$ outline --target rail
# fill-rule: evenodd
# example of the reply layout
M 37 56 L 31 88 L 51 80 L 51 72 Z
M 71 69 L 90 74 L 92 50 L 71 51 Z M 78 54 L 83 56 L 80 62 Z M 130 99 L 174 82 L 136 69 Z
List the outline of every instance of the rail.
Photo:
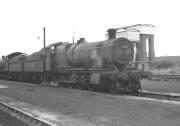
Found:
M 11 126 L 56 126 L 56 124 L 54 124 L 45 120 L 43 120 L 39 118 L 34 115 L 32 115 L 28 113 L 26 113 L 18 109 L 8 105 L 6 103 L 0 102 L 0 123 L 4 126 L 8 126 L 6 125 Z
M 166 80 L 180 80 L 180 74 L 153 74 L 152 77 L 153 80 L 157 80 L 155 79 L 159 80 L 157 79 Z
M 141 92 L 139 93 L 135 96 L 145 97 L 159 99 L 167 100 L 176 101 L 180 101 L 180 95 L 176 94 L 172 95 L 174 94 L 165 93 L 153 92 Z

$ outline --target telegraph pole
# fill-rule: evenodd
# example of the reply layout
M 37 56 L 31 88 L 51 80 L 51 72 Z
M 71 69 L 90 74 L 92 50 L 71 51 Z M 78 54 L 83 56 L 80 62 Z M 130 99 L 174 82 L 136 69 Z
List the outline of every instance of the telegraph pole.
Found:
M 44 37 L 43 42 L 44 47 L 43 58 L 43 79 L 46 84 L 47 79 L 46 74 L 46 30 L 44 26 L 43 31 L 43 39 Z
M 46 42 L 46 30 L 44 26 L 43 31 L 43 35 L 44 39 L 43 44 L 44 44 L 44 48 L 45 50 Z
M 75 43 L 74 36 L 75 31 L 74 33 L 73 31 L 73 39 L 72 37 L 73 41 L 73 45 Z

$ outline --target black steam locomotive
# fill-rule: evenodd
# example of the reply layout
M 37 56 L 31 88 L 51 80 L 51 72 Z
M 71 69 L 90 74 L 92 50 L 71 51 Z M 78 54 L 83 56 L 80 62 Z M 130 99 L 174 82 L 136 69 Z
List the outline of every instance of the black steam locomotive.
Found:
M 41 50 L 30 55 L 29 56 L 25 54 L 20 52 L 16 52 L 2 58 L 2 60 L 0 63 L 0 79 L 14 80 L 18 81 L 33 82 L 39 83 L 44 82 L 53 84 L 57 84 L 59 86 L 65 86 L 71 88 L 76 88 L 81 89 L 86 88 L 89 90 L 93 90 L 99 88 L 107 90 L 112 93 L 115 93 L 123 91 L 129 91 L 138 92 L 141 88 L 141 72 L 131 65 L 130 62 L 132 62 L 134 55 L 134 46 L 132 42 L 125 38 L 115 38 L 111 28 L 108 32 L 109 32 L 109 39 L 104 41 L 88 43 L 82 38 L 75 43 L 61 42 L 56 43 L 52 44 Z

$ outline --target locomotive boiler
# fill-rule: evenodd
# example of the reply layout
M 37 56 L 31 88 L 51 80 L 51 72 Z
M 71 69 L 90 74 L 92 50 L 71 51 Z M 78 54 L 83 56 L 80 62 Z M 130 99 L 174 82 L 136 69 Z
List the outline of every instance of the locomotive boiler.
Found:
M 66 53 L 68 63 L 71 65 L 78 67 L 91 68 L 106 68 L 103 66 L 105 66 L 109 65 L 113 63 L 122 64 L 126 64 L 130 62 L 133 58 L 134 51 L 133 46 L 130 41 L 124 38 L 114 39 L 97 42 L 87 43 L 82 37 L 78 42 L 77 44 L 74 44 L 69 47 Z
M 73 88 L 93 90 L 98 88 L 109 91 L 112 93 L 123 91 L 139 91 L 141 88 L 141 82 L 140 84 L 141 76 L 140 71 L 138 70 L 129 63 L 133 61 L 134 51 L 134 47 L 133 42 L 125 38 L 116 38 L 113 29 L 108 30 L 109 35 L 109 39 L 104 41 L 92 42 L 88 43 L 83 37 L 75 43 L 64 42 L 60 42 L 52 44 L 41 50 L 28 56 L 23 56 L 23 58 L 19 58 L 23 54 L 15 55 L 11 56 L 11 62 L 6 62 L 6 66 L 7 66 L 13 70 L 19 68 L 19 69 L 14 72 L 10 71 L 10 69 L 7 70 L 6 74 L 11 75 L 11 78 L 14 77 L 14 80 L 18 80 L 38 82 L 46 81 L 46 83 L 55 84 L 59 86 L 63 86 Z M 2 79 L 2 72 L 0 72 Z

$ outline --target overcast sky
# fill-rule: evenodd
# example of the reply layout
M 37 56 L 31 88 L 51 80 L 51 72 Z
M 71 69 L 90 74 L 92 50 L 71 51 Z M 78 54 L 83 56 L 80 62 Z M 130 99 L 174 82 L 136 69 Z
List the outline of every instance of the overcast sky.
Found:
M 43 35 L 42 28 L 46 26 L 47 34 L 47 45 L 55 42 L 66 41 L 72 42 L 72 35 L 74 31 L 77 40 L 80 37 L 84 37 L 90 42 L 101 40 L 105 40 L 105 34 L 107 29 L 113 27 L 118 27 L 135 24 L 153 24 L 156 26 L 155 31 L 155 50 L 156 56 L 173 55 L 180 55 L 180 42 L 179 38 L 180 34 L 180 5 L 178 1 L 172 0 L 104 0 L 1 0 L 0 3 L 0 56 L 5 55 L 17 51 L 25 52 L 30 54 L 41 49 L 43 45 Z

